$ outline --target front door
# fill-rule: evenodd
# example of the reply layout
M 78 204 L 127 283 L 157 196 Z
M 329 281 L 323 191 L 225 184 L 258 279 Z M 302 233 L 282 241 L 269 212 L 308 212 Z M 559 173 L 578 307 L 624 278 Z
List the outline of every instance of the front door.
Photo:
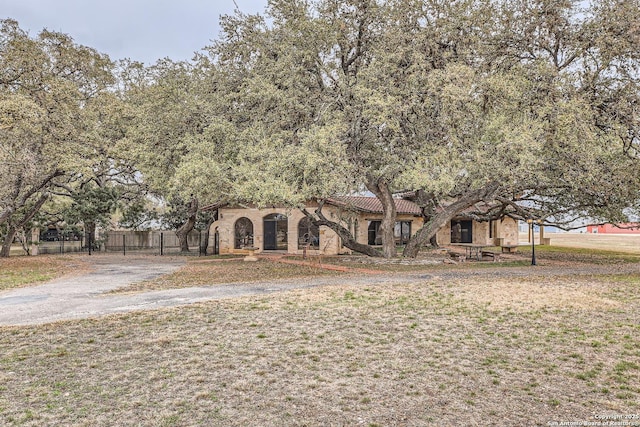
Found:
M 277 221 L 272 221 L 264 220 L 264 250 L 277 250 Z
M 264 250 L 288 250 L 288 220 L 286 216 L 282 214 L 270 214 L 264 218 L 263 225 L 264 223 Z

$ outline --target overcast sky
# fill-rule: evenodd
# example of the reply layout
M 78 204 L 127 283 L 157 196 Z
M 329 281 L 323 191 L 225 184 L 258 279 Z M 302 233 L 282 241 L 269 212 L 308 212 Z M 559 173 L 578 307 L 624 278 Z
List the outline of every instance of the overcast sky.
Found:
M 0 19 L 11 18 L 17 20 L 21 28 L 34 37 L 44 28 L 70 35 L 76 43 L 91 47 L 110 56 L 112 60 L 127 58 L 143 62 L 147 65 L 153 64 L 157 59 L 168 57 L 174 60 L 191 60 L 193 53 L 206 46 L 219 35 L 219 15 L 234 13 L 234 0 L 0 0 Z M 246 13 L 263 12 L 268 0 L 235 0 L 240 10 Z

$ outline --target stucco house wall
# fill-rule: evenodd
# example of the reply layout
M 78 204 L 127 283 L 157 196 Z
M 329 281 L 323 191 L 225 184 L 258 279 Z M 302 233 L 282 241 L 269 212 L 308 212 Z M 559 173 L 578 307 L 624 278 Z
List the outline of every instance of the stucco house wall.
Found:
M 294 254 L 301 254 L 306 250 L 298 246 L 300 237 L 298 233 L 300 221 L 306 216 L 298 209 L 290 210 L 276 207 L 263 209 L 240 207 L 225 207 L 219 209 L 218 220 L 211 225 L 211 237 L 218 230 L 220 254 L 245 254 L 248 250 L 235 248 L 235 226 L 237 221 L 242 218 L 248 218 L 253 223 L 253 247 L 257 248 L 256 253 L 264 252 L 264 219 L 272 214 L 281 214 L 287 216 L 287 253 Z M 382 214 L 347 212 L 332 206 L 326 206 L 323 210 L 324 214 L 333 220 L 341 219 L 344 226 L 351 230 L 358 242 L 367 244 L 368 239 L 368 229 L 371 221 L 382 221 Z M 338 235 L 330 228 L 322 226 L 319 230 L 319 249 L 306 249 L 307 254 L 320 254 L 331 255 L 351 253 L 349 249 L 344 247 Z M 422 226 L 422 218 L 410 215 L 398 215 L 397 221 L 410 221 L 412 235 Z
M 272 214 L 280 214 L 287 217 L 287 253 L 302 254 L 305 249 L 298 249 L 298 228 L 300 221 L 306 216 L 299 210 L 290 210 L 282 208 L 272 208 L 262 209 L 239 207 L 229 208 L 219 208 L 218 220 L 211 225 L 211 234 L 218 230 L 220 254 L 236 253 L 243 254 L 249 250 L 235 248 L 235 226 L 237 221 L 242 218 L 248 218 L 253 223 L 253 247 L 257 248 L 256 253 L 264 252 L 264 218 Z M 309 249 L 308 254 L 337 254 L 341 252 L 340 240 L 336 233 L 326 227 L 319 227 L 319 250 Z
M 497 227 L 496 240 L 495 238 L 494 244 L 499 245 L 518 245 L 519 241 L 518 221 L 512 218 L 506 217 L 500 220 L 496 221 Z
M 286 252 L 292 254 L 301 254 L 305 251 L 310 254 L 334 255 L 352 252 L 343 246 L 340 238 L 332 229 L 323 226 L 319 228 L 319 248 L 299 247 L 299 224 L 305 217 L 301 210 L 276 207 L 259 209 L 250 207 L 219 207 L 217 221 L 212 224 L 211 237 L 217 229 L 219 241 L 219 250 L 221 254 L 230 253 L 248 253 L 247 249 L 235 248 L 235 228 L 237 221 L 243 218 L 249 219 L 253 226 L 253 246 L 257 253 L 264 252 L 265 218 L 273 214 L 285 215 L 287 219 Z M 500 220 L 489 222 L 472 221 L 472 243 L 487 245 L 518 245 L 518 225 L 516 220 L 506 217 Z M 326 204 L 323 209 L 324 214 L 333 221 L 338 220 L 353 233 L 359 243 L 367 244 L 369 236 L 369 227 L 372 221 L 382 221 L 382 213 L 358 210 L 352 207 L 338 206 Z M 407 221 L 411 223 L 411 236 L 423 226 L 423 218 L 415 214 L 398 213 L 396 221 Z M 438 245 L 451 245 L 451 224 L 448 224 L 437 232 Z M 313 210 L 317 205 L 310 203 L 308 207 Z M 489 227 L 493 227 L 492 237 L 490 237 Z M 360 198 L 359 203 L 368 203 Z M 466 220 L 463 216 L 456 220 Z
M 474 244 L 491 245 L 518 245 L 518 224 L 516 220 L 505 216 L 504 218 L 491 222 L 484 222 L 472 221 L 472 238 Z M 437 237 L 438 244 L 443 245 L 447 245 L 451 244 L 451 225 L 450 223 L 438 230 Z M 493 237 L 489 237 L 489 231 L 490 223 L 494 228 Z M 463 220 L 465 218 L 458 218 Z
M 369 226 L 372 221 L 382 221 L 382 214 L 366 213 L 362 213 L 357 216 L 358 222 L 358 234 L 357 241 L 360 243 L 368 243 L 368 238 Z M 396 218 L 396 222 L 411 222 L 411 235 L 415 234 L 423 225 L 423 218 L 412 215 L 402 214 L 398 214 Z

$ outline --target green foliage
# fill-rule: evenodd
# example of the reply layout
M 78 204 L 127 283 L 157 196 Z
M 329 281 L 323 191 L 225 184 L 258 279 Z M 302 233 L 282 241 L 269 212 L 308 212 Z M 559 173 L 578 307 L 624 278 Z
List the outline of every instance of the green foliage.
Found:
M 105 227 L 109 226 L 112 214 L 115 213 L 120 195 L 117 188 L 109 187 L 98 187 L 94 185 L 87 185 L 74 194 L 71 205 L 63 212 L 63 217 L 66 223 L 75 225 L 80 224 L 87 224 L 91 223 Z
M 639 205 L 640 163 L 635 157 L 638 141 L 637 106 L 639 94 L 637 43 L 640 9 L 607 0 L 595 2 L 585 10 L 578 2 L 515 1 L 483 2 L 476 1 L 432 2 L 355 0 L 344 1 L 318 0 L 305 2 L 271 1 L 264 16 L 238 13 L 222 18 L 222 36 L 192 63 L 161 61 L 146 70 L 133 63 L 123 72 L 130 119 L 119 149 L 135 161 L 149 186 L 161 200 L 197 199 L 201 205 L 222 202 L 298 207 L 307 200 L 368 189 L 383 199 L 388 192 L 412 190 L 429 194 L 432 207 L 458 201 L 438 222 L 480 202 L 500 201 L 495 214 L 506 208 L 512 215 L 545 217 L 548 222 L 566 223 L 581 215 L 600 220 L 622 220 Z M 419 238 L 426 242 L 435 230 L 426 230 Z M 388 199 L 385 208 L 391 224 L 393 213 Z M 174 218 L 189 218 L 175 212 Z
M 123 228 L 137 230 L 146 230 L 151 228 L 154 224 L 158 222 L 158 213 L 152 205 L 151 207 L 149 201 L 143 199 L 139 199 L 131 203 L 127 204 L 121 212 L 121 216 L 118 222 L 118 225 Z
M 584 12 L 577 2 L 563 2 L 549 9 L 544 2 L 389 2 L 320 0 L 312 2 L 271 2 L 267 10 L 270 20 L 240 14 L 224 18 L 222 39 L 209 49 L 219 80 L 232 82 L 225 114 L 253 146 L 248 156 L 241 150 L 242 161 L 230 168 L 199 171 L 201 181 L 219 182 L 221 177 L 233 176 L 232 185 L 239 189 L 236 197 L 261 204 L 276 203 L 296 205 L 306 198 L 358 189 L 371 180 L 385 180 L 393 190 L 422 190 L 434 195 L 436 202 L 461 198 L 475 190 L 492 189 L 489 196 L 520 203 L 552 221 L 572 220 L 571 214 L 620 221 L 638 199 L 640 163 L 629 154 L 629 147 L 637 147 L 637 120 L 616 113 L 639 100 L 638 56 L 631 46 L 638 39 L 637 28 L 624 22 L 622 33 L 612 29 L 611 20 L 640 22 L 640 14 L 614 2 L 600 1 Z M 309 137 L 321 143 L 304 144 Z M 594 36 L 587 43 L 584 34 Z
M 0 150 L 0 224 L 6 223 L 8 231 L 2 254 L 8 257 L 8 247 L 13 233 L 28 226 L 53 193 L 62 194 L 74 193 L 79 185 L 97 176 L 118 176 L 120 163 L 114 160 L 110 148 L 114 139 L 119 137 L 119 122 L 118 101 L 110 90 L 114 82 L 111 61 L 91 48 L 78 45 L 67 35 L 44 30 L 34 39 L 20 29 L 17 22 L 8 19 L 0 21 Z
M 176 230 L 188 220 L 188 202 L 179 197 L 173 197 L 166 205 L 164 210 L 159 213 L 157 217 L 163 229 L 172 230 Z M 208 211 L 199 211 L 196 216 L 194 228 L 198 230 L 206 230 L 211 223 L 213 219 L 214 212 Z
M 138 227 L 154 218 L 141 197 L 140 178 L 155 199 L 169 207 L 163 215 L 164 226 L 192 228 L 193 216 L 183 207 L 223 202 L 298 207 L 307 200 L 369 189 L 382 198 L 393 191 L 423 191 L 433 207 L 457 200 L 448 217 L 483 201 L 497 201 L 513 215 L 545 217 L 548 222 L 566 223 L 582 215 L 598 220 L 622 221 L 639 209 L 640 170 L 638 136 L 640 9 L 638 1 L 598 0 L 587 6 L 580 2 L 514 1 L 481 2 L 477 1 L 434 2 L 357 0 L 269 1 L 265 16 L 239 14 L 223 17 L 221 37 L 192 63 L 163 60 L 148 68 L 136 63 L 121 63 L 118 91 L 114 86 L 113 65 L 108 58 L 60 33 L 45 31 L 32 39 L 11 20 L 2 21 L 0 43 L 0 222 L 21 223 L 50 191 L 75 197 L 69 221 L 107 220 L 119 200 L 129 202 L 120 224 Z M 385 213 L 394 216 L 387 199 Z M 427 240 L 432 229 L 419 237 Z

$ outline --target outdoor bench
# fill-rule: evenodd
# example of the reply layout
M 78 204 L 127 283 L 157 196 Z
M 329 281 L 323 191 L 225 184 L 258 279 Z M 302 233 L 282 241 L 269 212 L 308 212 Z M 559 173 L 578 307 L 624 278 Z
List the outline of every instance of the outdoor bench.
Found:
M 501 248 L 502 253 L 513 253 L 517 252 L 518 246 L 519 245 L 502 245 Z
M 487 257 L 488 258 L 493 258 L 491 259 L 495 262 L 499 260 L 500 258 L 500 254 L 497 253 L 492 251 L 483 251 L 485 250 L 481 251 L 481 257 L 483 258 Z

